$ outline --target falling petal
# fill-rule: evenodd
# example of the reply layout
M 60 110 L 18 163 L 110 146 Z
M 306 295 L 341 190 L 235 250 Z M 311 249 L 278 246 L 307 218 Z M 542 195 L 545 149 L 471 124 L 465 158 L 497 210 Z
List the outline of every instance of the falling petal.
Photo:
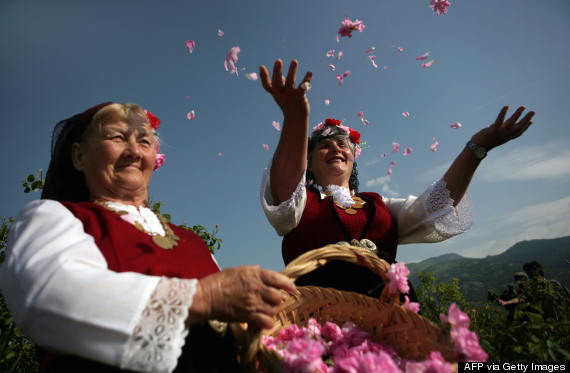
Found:
M 224 32 L 220 29 L 217 30 L 217 34 L 220 38 L 221 37 L 224 35 Z
M 370 60 L 372 65 L 374 68 L 378 68 L 378 66 L 374 60 L 375 59 L 372 59 Z
M 429 57 L 430 52 L 429 51 L 427 52 L 422 55 L 418 57 L 416 57 L 416 60 L 420 61 L 423 60 L 427 59 L 428 55 Z
M 389 163 L 389 167 L 392 167 L 396 165 L 397 164 L 393 161 Z
M 239 46 L 233 46 L 228 52 L 225 59 L 224 64 L 225 69 L 231 73 L 231 74 L 236 73 L 234 74 L 238 75 L 238 71 L 236 66 L 235 65 L 235 64 L 238 60 L 238 54 L 241 50 Z
M 327 107 L 330 103 L 330 100 L 329 99 L 325 99 L 324 102 L 324 103 Z
M 422 63 L 421 66 L 422 68 L 426 68 L 432 66 L 432 65 L 434 62 L 434 60 L 430 60 L 430 61 Z
M 401 145 L 399 143 L 395 142 L 392 143 L 393 148 L 392 152 L 399 152 L 399 149 Z
M 340 39 L 338 35 L 336 35 L 336 41 L 337 43 L 340 42 Z
M 195 41 L 193 40 L 189 40 L 185 42 L 185 45 L 189 52 L 190 53 L 192 53 L 195 47 Z
M 453 129 L 457 129 L 462 127 L 462 124 L 460 122 L 456 122 L 450 125 L 452 126 L 449 126 Z
M 272 121 L 272 126 L 278 131 L 280 131 L 281 127 L 280 128 L 280 123 L 277 121 Z
M 434 140 L 433 144 L 430 145 L 430 150 L 435 151 L 439 150 L 437 149 L 439 144 L 439 142 L 435 139 L 437 138 L 433 137 L 433 142 Z
M 258 79 L 258 76 L 256 72 L 251 72 L 253 73 L 245 74 L 245 77 L 250 80 L 255 81 Z
M 187 113 L 187 118 L 190 120 L 194 120 L 195 118 L 195 112 L 196 111 L 192 110 L 191 111 Z
M 389 68 L 387 66 L 383 66 L 383 70 L 387 70 Z
M 403 47 L 399 47 L 401 46 L 397 47 L 397 49 L 399 52 L 403 52 Z
M 361 20 L 355 19 L 355 21 L 351 21 L 348 17 L 344 17 L 346 18 L 342 21 L 341 27 L 338 31 L 338 33 L 337 37 L 340 36 L 344 37 L 348 36 L 350 39 L 352 36 L 352 32 L 355 31 L 363 32 L 365 26 Z
M 449 1 L 447 0 L 431 0 L 429 7 L 436 12 L 438 16 L 443 13 L 444 14 L 448 13 L 447 12 L 447 7 L 451 5 Z
M 367 54 L 368 54 L 375 50 L 376 48 L 373 46 L 364 52 Z
M 341 52 L 340 50 L 337 54 L 336 59 L 339 60 L 342 58 L 343 54 L 342 50 Z
M 247 68 L 243 67 L 239 70 L 241 71 L 245 71 L 246 69 Z
M 393 171 L 392 170 L 390 167 L 387 172 L 387 175 L 391 175 Z
M 190 99 L 190 96 L 186 96 L 186 99 Z
M 336 77 L 337 80 L 339 85 L 342 85 L 343 81 L 343 75 L 341 74 L 337 74 Z
M 350 73 L 350 70 L 347 70 L 343 75 L 344 78 L 348 77 Z
M 335 66 L 333 64 L 329 64 L 328 66 L 331 71 L 334 71 L 335 70 Z
M 405 147 L 404 151 L 403 151 L 402 155 L 406 156 L 412 153 L 413 149 L 410 147 Z
M 363 118 L 364 116 L 363 111 L 361 111 L 357 113 L 356 116 L 360 118 Z
M 267 151 L 268 152 L 269 151 L 269 147 L 268 144 L 262 144 L 262 145 L 266 152 Z
M 385 158 L 387 155 L 388 154 L 384 153 L 380 155 L 381 158 Z
M 409 117 L 410 113 L 408 112 L 402 112 L 402 115 L 405 117 Z
M 368 120 L 363 118 L 362 121 L 362 122 L 365 126 L 369 125 L 369 121 Z
M 218 156 L 222 156 L 224 154 L 222 152 L 218 152 Z
M 334 57 L 335 53 L 335 50 L 333 49 L 326 52 L 326 57 Z

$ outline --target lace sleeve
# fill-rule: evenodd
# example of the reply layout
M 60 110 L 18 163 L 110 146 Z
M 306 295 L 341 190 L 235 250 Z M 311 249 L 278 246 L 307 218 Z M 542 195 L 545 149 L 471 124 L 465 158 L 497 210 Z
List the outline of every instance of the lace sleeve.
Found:
M 426 191 L 418 197 L 410 196 L 406 199 L 399 198 L 383 199 L 395 220 L 396 218 L 398 229 L 399 244 L 439 242 L 466 231 L 471 227 L 473 220 L 470 201 L 466 193 L 456 207 L 452 206 L 454 202 L 450 197 L 445 180 L 441 179 L 429 186 Z
M 306 193 L 305 184 L 306 179 L 304 173 L 299 182 L 290 199 L 284 201 L 276 206 L 271 196 L 270 181 L 270 177 L 271 161 L 268 166 L 264 171 L 261 184 L 260 197 L 263 210 L 269 222 L 281 237 L 296 227 L 300 220 L 305 206 L 307 197 Z
M 175 368 L 188 332 L 185 322 L 195 293 L 197 280 L 193 279 L 174 279 L 162 277 L 151 296 L 128 342 L 126 351 L 121 363 L 121 368 L 145 372 L 172 372 Z

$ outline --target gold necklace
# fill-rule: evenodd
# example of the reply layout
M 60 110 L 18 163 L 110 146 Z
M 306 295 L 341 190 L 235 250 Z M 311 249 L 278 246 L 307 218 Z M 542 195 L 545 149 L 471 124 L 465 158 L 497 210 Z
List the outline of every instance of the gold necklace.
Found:
M 165 232 L 165 236 L 158 234 L 153 234 L 145 229 L 139 222 L 135 221 L 133 224 L 136 228 L 152 237 L 152 241 L 158 246 L 164 249 L 168 250 L 173 248 L 177 245 L 180 238 L 175 234 L 164 217 L 160 214 L 154 212 L 162 226 Z M 119 215 L 128 215 L 127 211 L 118 210 L 113 208 L 109 206 L 102 200 L 95 200 L 93 202 L 105 208 L 110 211 L 114 212 Z
M 324 192 L 324 194 L 332 198 L 337 206 L 343 210 L 346 214 L 353 215 L 357 213 L 356 209 L 360 209 L 364 206 L 364 202 L 365 203 L 363 199 L 357 196 L 351 196 L 352 199 L 354 203 L 349 207 L 347 207 L 343 206 L 334 200 L 334 196 L 332 196 L 330 192 Z

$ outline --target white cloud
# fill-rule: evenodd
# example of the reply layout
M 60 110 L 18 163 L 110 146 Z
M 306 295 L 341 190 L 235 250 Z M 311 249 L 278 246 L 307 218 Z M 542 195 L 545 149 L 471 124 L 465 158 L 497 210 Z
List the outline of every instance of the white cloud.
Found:
M 566 145 L 552 143 L 542 146 L 520 147 L 505 154 L 489 160 L 489 164 L 485 164 L 482 168 L 480 174 L 481 179 L 487 181 L 495 181 L 516 180 L 514 181 L 553 179 L 566 178 L 570 177 L 570 150 L 566 149 Z
M 380 194 L 384 196 L 395 197 L 399 196 L 399 193 L 392 189 L 391 185 L 390 187 L 391 177 L 388 175 L 380 177 L 370 180 L 366 181 L 366 186 L 369 187 L 380 185 L 381 187 L 381 192 Z

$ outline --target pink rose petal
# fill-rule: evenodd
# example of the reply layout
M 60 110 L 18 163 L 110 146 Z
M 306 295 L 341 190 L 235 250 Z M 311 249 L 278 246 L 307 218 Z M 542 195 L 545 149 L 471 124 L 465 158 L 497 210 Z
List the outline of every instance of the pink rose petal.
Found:
M 187 118 L 190 120 L 194 120 L 195 118 L 195 112 L 196 111 L 192 110 L 191 111 L 187 113 Z
M 381 158 L 385 158 L 387 155 L 388 154 L 384 153 L 380 155 Z
M 189 40 L 185 42 L 185 45 L 189 52 L 190 53 L 192 53 L 195 47 L 195 41 L 193 40 Z
M 347 16 L 341 23 L 341 27 L 338 31 L 338 33 L 337 37 L 340 36 L 344 37 L 348 36 L 350 39 L 352 36 L 352 32 L 355 31 L 363 32 L 365 26 L 361 20 L 355 19 L 355 21 L 351 21 Z
M 362 123 L 366 126 L 370 125 L 369 124 L 369 121 L 368 120 L 363 118 L 362 121 Z
M 224 32 L 220 29 L 217 30 L 217 34 L 220 38 L 221 37 L 224 35 Z
M 266 152 L 267 151 L 268 152 L 269 151 L 269 147 L 268 144 L 262 144 L 262 145 Z
M 343 54 L 342 50 L 341 52 L 340 50 L 337 54 L 336 59 L 339 60 L 342 58 Z
M 222 156 L 224 154 L 222 152 L 218 152 L 218 156 Z
M 399 52 L 403 52 L 403 47 L 399 47 L 401 46 L 397 47 L 397 49 Z
M 326 52 L 326 57 L 334 57 L 335 53 L 335 50 L 333 49 Z
M 324 102 L 324 103 L 327 107 L 330 103 L 330 100 L 329 99 L 325 99 Z
M 434 140 L 433 144 L 430 145 L 430 150 L 435 151 L 437 151 L 438 145 L 439 147 L 439 142 L 437 141 L 435 137 L 433 137 L 433 142 Z
M 396 165 L 397 164 L 393 161 L 392 160 L 389 164 L 389 167 L 392 167 Z
M 416 57 L 416 60 L 423 60 L 427 59 L 428 55 L 429 57 L 430 52 L 429 51 L 420 56 Z
M 165 154 L 156 153 L 155 164 L 153 170 L 154 171 L 158 169 L 164 164 L 165 158 Z
M 410 300 L 408 296 L 406 294 L 404 304 L 402 304 L 402 307 L 415 313 L 418 313 L 420 310 L 420 304 L 416 302 L 410 302 Z
M 335 66 L 333 64 L 329 64 L 328 66 L 331 71 L 334 71 L 335 70 Z
M 372 52 L 377 48 L 373 46 L 372 47 L 366 50 L 365 52 L 366 54 L 370 54 Z
M 421 66 L 422 68 L 426 68 L 432 66 L 434 62 L 434 60 L 430 60 L 430 61 L 422 63 Z
M 364 116 L 363 111 L 361 111 L 357 113 L 356 116 L 360 118 L 363 118 Z
M 342 85 L 343 81 L 343 76 L 342 74 L 338 74 L 336 75 L 336 79 L 338 82 L 339 86 Z
M 447 0 L 431 0 L 429 7 L 436 12 L 438 16 L 442 14 L 447 14 L 447 7 L 451 5 L 449 1 Z
M 338 35 L 336 35 L 335 39 L 337 43 L 340 42 L 340 39 Z
M 405 294 L 409 292 L 408 276 L 410 272 L 403 262 L 398 262 L 390 265 L 389 269 L 386 274 L 389 280 L 389 294 L 395 294 L 398 292 Z
M 280 131 L 281 127 L 280 128 L 280 123 L 277 121 L 272 121 L 272 126 L 278 131 Z
M 250 80 L 255 81 L 258 79 L 258 76 L 256 72 L 251 72 L 253 73 L 245 74 L 245 77 Z
M 392 152 L 399 152 L 399 149 L 401 145 L 399 143 L 395 142 L 392 143 L 393 148 Z
M 238 75 L 238 71 L 236 66 L 235 65 L 235 64 L 238 60 L 238 54 L 241 50 L 239 46 L 233 46 L 228 52 L 225 59 L 224 64 L 225 69 L 231 73 L 231 74 L 236 73 L 234 74 Z
M 403 151 L 402 155 L 406 156 L 412 153 L 413 149 L 410 147 L 405 147 L 404 151 Z
M 460 122 L 456 122 L 450 125 L 452 126 L 449 126 L 453 129 L 457 129 L 462 127 L 462 124 Z
M 343 75 L 344 78 L 348 77 L 350 73 L 350 70 L 347 70 Z
M 393 172 L 391 168 L 390 167 L 387 171 L 387 175 L 391 175 Z
M 410 113 L 408 112 L 402 112 L 402 115 L 405 117 L 409 117 L 410 115 Z

